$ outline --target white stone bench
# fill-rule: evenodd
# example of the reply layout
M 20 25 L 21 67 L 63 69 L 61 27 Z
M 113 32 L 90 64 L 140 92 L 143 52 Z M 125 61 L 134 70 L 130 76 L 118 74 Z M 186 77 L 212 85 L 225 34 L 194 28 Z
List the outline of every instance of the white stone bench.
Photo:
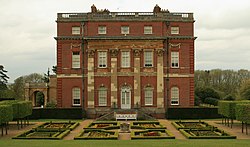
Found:
M 116 121 L 117 120 L 137 120 L 137 114 L 115 114 Z

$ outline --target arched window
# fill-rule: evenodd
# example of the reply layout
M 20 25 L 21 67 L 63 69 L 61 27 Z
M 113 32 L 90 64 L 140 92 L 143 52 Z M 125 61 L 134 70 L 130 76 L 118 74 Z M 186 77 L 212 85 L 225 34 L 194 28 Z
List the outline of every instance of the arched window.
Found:
M 152 105 L 153 105 L 153 88 L 150 86 L 148 86 L 144 88 L 144 93 L 145 105 L 149 105 L 147 106 Z
M 177 87 L 172 87 L 171 90 L 171 105 L 179 105 L 179 88 Z
M 73 106 L 80 106 L 81 102 L 80 101 L 80 88 L 78 87 L 76 87 L 72 89 L 72 99 L 73 103 L 72 101 Z
M 101 86 L 98 91 L 98 98 L 99 106 L 107 106 L 107 88 L 106 88 L 103 86 Z

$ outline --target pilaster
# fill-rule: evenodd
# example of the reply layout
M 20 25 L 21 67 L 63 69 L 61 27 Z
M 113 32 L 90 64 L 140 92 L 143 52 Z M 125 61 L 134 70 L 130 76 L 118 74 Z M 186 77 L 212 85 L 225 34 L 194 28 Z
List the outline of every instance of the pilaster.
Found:
M 109 50 L 111 57 L 111 104 L 113 107 L 117 106 L 117 88 L 118 90 L 117 85 L 117 61 L 118 49 L 109 49 Z
M 88 103 L 87 104 L 88 108 L 94 108 L 94 58 L 95 50 L 91 49 L 90 49 L 86 52 L 88 52 L 88 74 L 87 72 L 88 78 L 87 77 L 88 81 L 87 79 L 88 87 L 87 85 L 88 96 L 88 101 L 87 101 Z
M 134 106 L 137 106 L 141 104 L 141 80 L 140 76 L 141 78 L 140 67 L 140 59 L 141 49 L 133 49 L 134 55 Z
M 164 108 L 164 82 L 163 84 L 164 80 L 163 65 L 163 57 L 164 49 L 156 49 L 157 57 L 157 108 Z

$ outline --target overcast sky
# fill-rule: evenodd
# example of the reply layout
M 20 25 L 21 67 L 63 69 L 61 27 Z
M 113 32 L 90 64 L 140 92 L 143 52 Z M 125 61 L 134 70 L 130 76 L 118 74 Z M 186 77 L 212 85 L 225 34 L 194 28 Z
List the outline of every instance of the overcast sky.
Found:
M 0 65 L 2 64 L 8 72 L 10 78 L 9 82 L 13 82 L 18 77 L 32 73 L 46 73 L 47 69 L 56 64 L 56 41 L 52 38 L 56 36 L 56 23 L 57 13 L 80 12 L 90 12 L 91 5 L 95 4 L 98 9 L 102 9 L 106 8 L 112 11 L 126 12 L 131 11 L 151 12 L 157 3 L 163 9 L 167 9 L 171 12 L 193 12 L 195 20 L 195 36 L 199 37 L 195 40 L 195 69 L 206 69 L 206 70 L 218 68 L 225 69 L 246 69 L 250 70 L 250 0 L 171 0 L 0 0 Z

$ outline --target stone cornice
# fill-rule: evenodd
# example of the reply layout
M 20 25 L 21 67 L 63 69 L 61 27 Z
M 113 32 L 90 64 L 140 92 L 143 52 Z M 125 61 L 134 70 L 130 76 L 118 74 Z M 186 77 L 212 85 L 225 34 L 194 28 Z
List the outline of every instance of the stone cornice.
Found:
M 57 36 L 59 37 L 54 37 L 55 40 L 158 40 L 175 39 L 183 40 L 190 39 L 194 40 L 198 37 L 190 36 L 93 36 L 89 37 L 77 36 Z

